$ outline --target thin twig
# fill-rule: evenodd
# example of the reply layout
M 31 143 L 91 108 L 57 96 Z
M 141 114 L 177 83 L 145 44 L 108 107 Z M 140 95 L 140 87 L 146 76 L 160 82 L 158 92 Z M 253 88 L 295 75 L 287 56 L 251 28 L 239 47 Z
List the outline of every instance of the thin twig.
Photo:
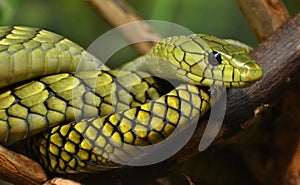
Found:
M 142 18 L 138 16 L 135 12 L 125 1 L 119 0 L 85 0 L 95 7 L 98 11 L 113 27 L 117 27 L 129 23 L 139 21 L 141 21 L 131 26 L 130 30 L 123 28 L 119 30 L 125 39 L 129 41 L 130 43 L 134 43 L 133 45 L 139 53 L 144 54 L 148 52 L 156 43 L 152 41 L 158 41 L 161 39 L 160 35 L 153 30 Z M 149 42 L 144 42 L 136 43 L 138 41 L 142 41 L 145 40 L 149 40 Z
M 191 177 L 185 174 L 182 175 L 186 178 L 187 182 L 188 180 L 189 185 L 195 185 L 192 180 Z

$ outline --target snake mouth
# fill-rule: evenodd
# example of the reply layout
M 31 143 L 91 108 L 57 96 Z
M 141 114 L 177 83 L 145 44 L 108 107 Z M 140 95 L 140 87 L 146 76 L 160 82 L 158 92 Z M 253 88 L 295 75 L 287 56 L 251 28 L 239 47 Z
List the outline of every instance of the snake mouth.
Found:
M 251 75 L 242 76 L 241 74 L 240 79 L 240 80 L 233 81 L 231 80 L 226 81 L 223 79 L 217 79 L 209 78 L 205 78 L 200 81 L 199 85 L 203 86 L 224 86 L 227 88 L 242 88 L 251 86 L 253 84 L 258 81 L 262 79 L 262 70 L 258 71 L 253 71 L 252 70 Z M 198 84 L 197 81 L 196 84 Z
M 200 76 L 193 74 L 191 74 L 187 75 L 190 81 L 191 80 L 195 85 L 206 86 L 224 86 L 228 88 L 242 88 L 247 87 L 251 85 L 257 81 L 259 81 L 262 77 L 263 72 L 261 68 L 253 70 L 245 70 L 237 76 L 235 77 L 233 77 L 227 80 L 224 79 L 226 78 L 209 78 Z M 235 79 L 237 80 L 232 80 Z
M 229 84 L 228 88 L 229 87 L 240 88 L 248 87 L 255 83 L 256 82 L 262 79 L 263 72 L 261 68 L 260 69 L 252 70 L 248 70 L 240 76 L 241 80 L 240 81 L 236 81 L 226 82 L 224 82 Z
M 243 88 L 251 86 L 252 84 L 256 82 L 257 81 L 250 81 L 252 82 L 248 81 L 227 81 L 212 79 L 207 79 L 213 81 L 210 86 L 221 86 L 225 85 L 226 88 Z
M 263 72 L 261 68 L 258 70 L 248 70 L 246 73 L 242 74 L 241 75 L 241 80 L 239 81 L 226 82 L 224 83 L 229 83 L 229 87 L 240 88 L 242 88 L 250 86 L 256 82 L 262 79 Z
M 240 69 L 240 73 L 239 80 L 228 81 L 224 81 L 225 84 L 229 84 L 225 86 L 231 88 L 231 87 L 238 88 L 240 88 L 247 87 L 251 85 L 257 81 L 261 80 L 263 75 L 263 70 L 257 64 L 257 67 L 256 68 L 248 69 L 246 68 Z
M 254 82 L 255 84 L 255 81 L 251 82 L 247 81 L 234 81 L 230 82 L 224 82 L 226 83 L 230 84 L 229 85 L 225 87 L 232 88 L 243 88 L 251 86 Z

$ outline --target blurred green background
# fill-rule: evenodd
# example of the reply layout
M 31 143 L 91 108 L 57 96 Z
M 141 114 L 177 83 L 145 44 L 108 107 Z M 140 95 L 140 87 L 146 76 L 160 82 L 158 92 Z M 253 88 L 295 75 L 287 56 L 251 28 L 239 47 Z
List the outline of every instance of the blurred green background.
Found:
M 39 0 L 0 0 L 0 21 L 1 25 L 23 25 L 42 28 L 58 33 L 76 42 L 85 48 L 89 46 L 95 39 L 112 28 L 97 12 L 90 4 L 83 0 L 49 0 L 45 1 Z M 139 0 L 126 0 L 136 11 L 142 18 L 146 19 L 163 20 L 173 22 L 183 26 L 197 33 L 208 33 L 219 37 L 236 39 L 255 47 L 258 43 L 253 33 L 236 4 L 234 0 L 219 0 L 217 1 L 207 0 L 147 0 L 143 1 Z M 134 49 L 129 47 L 119 52 L 111 59 L 111 66 L 113 67 L 132 59 L 138 55 Z M 292 16 L 300 9 L 300 2 L 297 0 L 284 0 L 285 3 Z
M 86 48 L 98 37 L 112 28 L 97 12 L 90 4 L 83 0 L 50 0 L 46 1 L 38 0 L 0 0 L 0 19 L 1 25 L 23 25 L 47 29 L 62 35 L 76 42 Z M 148 0 L 144 1 L 136 0 L 126 0 L 136 11 L 142 18 L 146 19 L 163 20 L 173 22 L 183 26 L 196 33 L 205 33 L 215 35 L 219 37 L 236 39 L 255 47 L 257 45 L 257 41 L 252 31 L 245 20 L 242 14 L 233 0 L 220 1 L 202 0 Z M 134 49 L 129 47 L 122 50 L 112 57 L 110 64 L 112 68 L 138 56 Z M 300 3 L 296 0 L 284 0 L 292 15 L 300 8 Z

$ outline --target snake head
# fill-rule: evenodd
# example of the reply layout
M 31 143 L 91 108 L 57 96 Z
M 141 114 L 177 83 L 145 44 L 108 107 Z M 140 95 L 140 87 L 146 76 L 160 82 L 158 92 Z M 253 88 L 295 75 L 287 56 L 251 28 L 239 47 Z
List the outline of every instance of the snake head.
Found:
M 248 86 L 262 78 L 263 71 L 256 61 L 254 60 L 248 55 L 251 49 L 250 47 L 244 44 L 237 41 L 231 40 L 223 40 L 213 36 L 201 35 L 197 35 L 200 36 L 207 46 L 207 60 L 210 67 L 214 70 L 207 76 L 210 76 L 217 80 L 223 81 L 226 87 L 243 87 Z
M 248 54 L 251 48 L 246 45 L 236 41 L 220 39 L 216 37 L 203 34 L 193 34 L 186 36 L 176 36 L 167 38 L 162 41 L 153 48 L 152 54 L 165 59 L 163 60 L 156 60 L 157 66 L 155 71 L 164 71 L 159 73 L 170 75 L 170 73 L 175 74 L 176 78 L 186 81 L 191 81 L 197 85 L 202 85 L 206 86 L 215 85 L 219 86 L 224 85 L 229 88 L 234 87 L 239 88 L 248 86 L 262 78 L 262 69 Z

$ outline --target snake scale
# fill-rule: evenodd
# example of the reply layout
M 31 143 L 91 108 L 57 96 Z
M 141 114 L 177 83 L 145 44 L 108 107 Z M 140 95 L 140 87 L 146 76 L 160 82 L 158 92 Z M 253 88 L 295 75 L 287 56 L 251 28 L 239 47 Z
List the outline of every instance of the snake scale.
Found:
M 0 30 L 0 85 L 1 89 L 0 100 L 0 143 L 7 145 L 29 138 L 33 138 L 34 147 L 44 167 L 53 172 L 62 173 L 95 172 L 120 167 L 116 160 L 125 160 L 133 154 L 125 146 L 145 146 L 158 143 L 171 135 L 176 127 L 185 127 L 194 119 L 205 114 L 211 106 L 212 102 L 210 93 L 200 86 L 223 85 L 229 88 L 235 87 L 239 88 L 249 86 L 262 77 L 262 69 L 248 54 L 250 49 L 230 40 L 223 40 L 215 37 L 202 34 L 169 37 L 163 40 L 153 47 L 151 51 L 141 58 L 152 73 L 161 77 L 172 78 L 181 81 L 175 88 L 168 82 L 145 72 L 133 70 L 129 71 L 111 70 L 92 55 L 73 42 L 57 34 L 40 29 L 20 26 L 2 26 Z

